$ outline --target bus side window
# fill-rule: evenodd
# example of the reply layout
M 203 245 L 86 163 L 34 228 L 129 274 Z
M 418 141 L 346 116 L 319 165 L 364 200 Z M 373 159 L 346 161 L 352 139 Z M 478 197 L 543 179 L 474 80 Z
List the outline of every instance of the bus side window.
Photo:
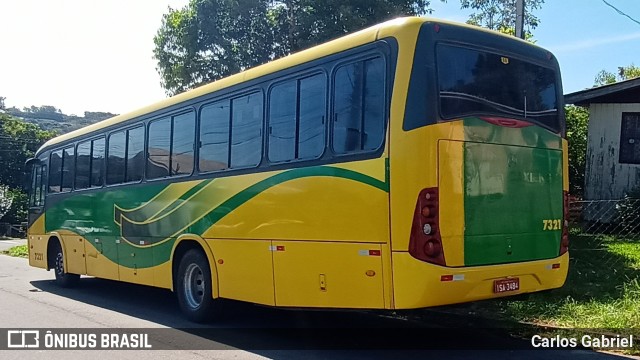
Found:
M 382 144 L 384 136 L 385 81 L 385 64 L 382 58 L 378 57 L 341 66 L 334 74 L 334 90 L 333 94 L 334 106 L 333 133 L 333 150 L 339 154 L 372 151 L 378 149 Z
M 69 147 L 64 149 L 63 155 L 62 176 L 62 185 L 61 192 L 67 192 L 72 190 L 75 170 L 75 152 L 74 147 Z
M 195 116 L 194 112 L 190 112 L 173 117 L 173 128 L 171 154 L 171 176 L 184 175 L 188 175 L 193 172 L 194 160 Z
M 103 186 L 105 169 L 104 165 L 105 159 L 105 138 L 101 138 L 92 141 L 91 173 L 91 187 L 98 187 Z
M 91 156 L 91 141 L 85 141 L 78 144 L 77 149 L 76 165 L 75 182 L 75 189 L 84 189 L 90 187 Z
M 206 172 L 222 170 L 229 168 L 229 147 L 230 125 L 230 100 L 223 100 L 203 107 L 200 113 L 199 156 L 199 172 Z
M 48 178 L 49 189 L 49 193 L 57 193 L 61 191 L 61 182 L 62 160 L 62 150 L 58 150 L 52 152 L 50 156 L 49 179 Z
M 259 165 L 262 155 L 262 137 L 263 115 L 263 102 L 262 93 L 255 93 L 244 96 L 232 100 L 231 162 L 231 168 L 253 167 Z
M 109 136 L 107 166 L 107 177 L 106 175 L 107 184 L 116 184 L 124 182 L 125 170 L 125 155 L 126 139 L 124 130 L 119 132 L 113 133 Z

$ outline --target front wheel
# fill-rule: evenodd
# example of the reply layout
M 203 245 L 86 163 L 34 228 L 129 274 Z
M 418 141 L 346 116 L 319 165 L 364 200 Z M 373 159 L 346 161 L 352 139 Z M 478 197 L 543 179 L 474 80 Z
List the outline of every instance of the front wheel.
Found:
M 65 260 L 61 245 L 58 241 L 54 246 L 53 251 L 50 253 L 53 257 L 53 266 L 56 282 L 59 286 L 67 288 L 76 286 L 79 280 L 80 275 L 65 272 L 64 265 Z
M 185 253 L 180 262 L 178 270 L 177 283 L 177 296 L 180 307 L 182 311 L 189 320 L 200 323 L 210 320 L 214 309 L 214 300 L 212 296 L 212 279 L 208 261 L 204 253 L 196 249 L 191 249 Z

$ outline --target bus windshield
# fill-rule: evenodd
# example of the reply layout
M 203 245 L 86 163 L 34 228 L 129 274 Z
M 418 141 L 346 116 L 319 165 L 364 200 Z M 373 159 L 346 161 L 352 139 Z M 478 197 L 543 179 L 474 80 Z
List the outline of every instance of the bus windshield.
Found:
M 463 116 L 490 115 L 521 119 L 540 125 L 556 132 L 560 132 L 560 123 L 557 102 L 556 75 L 553 69 L 527 62 L 504 55 L 442 43 L 437 46 L 437 58 L 440 110 L 444 120 Z

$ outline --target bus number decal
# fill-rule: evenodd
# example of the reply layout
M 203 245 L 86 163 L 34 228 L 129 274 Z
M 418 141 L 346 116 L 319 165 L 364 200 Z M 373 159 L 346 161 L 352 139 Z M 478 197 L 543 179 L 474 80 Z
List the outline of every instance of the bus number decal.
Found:
M 551 220 L 544 219 L 543 222 L 543 230 L 560 230 L 561 228 L 561 219 L 549 219 Z
M 45 260 L 44 259 L 43 253 L 34 253 L 34 260 L 39 261 Z

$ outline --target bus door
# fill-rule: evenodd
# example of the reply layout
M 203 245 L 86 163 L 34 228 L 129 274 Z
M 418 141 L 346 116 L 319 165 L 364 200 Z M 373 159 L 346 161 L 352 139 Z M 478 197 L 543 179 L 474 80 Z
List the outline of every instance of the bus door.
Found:
M 29 261 L 31 266 L 42 267 L 46 267 L 46 260 L 45 256 L 47 245 L 44 226 L 44 209 L 46 182 L 47 167 L 42 161 L 35 159 L 31 159 L 26 163 L 27 169 L 30 173 L 29 181 L 26 187 L 29 195 L 28 220 L 27 227 L 29 254 Z

